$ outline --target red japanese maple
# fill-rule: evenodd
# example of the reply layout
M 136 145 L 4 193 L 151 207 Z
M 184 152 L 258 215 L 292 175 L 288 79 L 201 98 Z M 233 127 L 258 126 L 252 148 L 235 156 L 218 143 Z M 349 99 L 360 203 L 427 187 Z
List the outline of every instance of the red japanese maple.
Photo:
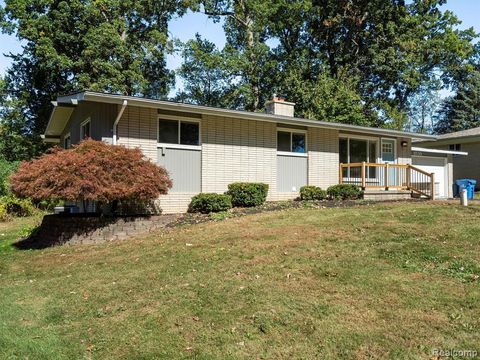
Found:
M 146 159 L 140 149 L 128 149 L 123 146 L 116 146 L 88 139 L 68 150 L 55 148 L 37 159 L 21 163 L 17 171 L 11 176 L 10 181 L 12 192 L 20 197 L 29 197 L 35 200 L 57 199 L 75 201 L 91 200 L 105 203 L 109 203 L 115 200 L 138 201 L 148 201 L 168 192 L 173 185 L 166 170 Z

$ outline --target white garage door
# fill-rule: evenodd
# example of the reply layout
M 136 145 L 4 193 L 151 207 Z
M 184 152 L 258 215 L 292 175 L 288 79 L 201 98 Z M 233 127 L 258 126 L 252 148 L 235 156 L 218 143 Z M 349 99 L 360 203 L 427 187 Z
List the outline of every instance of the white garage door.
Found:
M 416 156 L 412 156 L 412 165 L 421 169 L 429 173 L 434 173 L 435 187 L 435 196 L 440 198 L 449 196 L 448 195 L 447 183 L 446 178 L 447 174 L 446 169 L 446 159 L 439 157 Z

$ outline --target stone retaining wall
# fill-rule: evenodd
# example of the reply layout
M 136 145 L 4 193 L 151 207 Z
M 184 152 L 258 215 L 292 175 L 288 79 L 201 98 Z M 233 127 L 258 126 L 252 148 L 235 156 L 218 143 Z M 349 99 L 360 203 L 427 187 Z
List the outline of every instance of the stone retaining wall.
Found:
M 136 235 L 149 232 L 164 227 L 168 224 L 176 219 L 178 215 L 145 216 L 137 217 L 107 217 L 89 216 L 82 214 L 77 215 L 73 214 L 69 215 L 60 214 L 58 215 L 47 215 L 44 217 L 41 225 L 28 239 L 24 240 L 26 246 L 27 242 L 29 246 L 39 248 L 58 245 L 95 244 L 115 240 L 121 240 Z

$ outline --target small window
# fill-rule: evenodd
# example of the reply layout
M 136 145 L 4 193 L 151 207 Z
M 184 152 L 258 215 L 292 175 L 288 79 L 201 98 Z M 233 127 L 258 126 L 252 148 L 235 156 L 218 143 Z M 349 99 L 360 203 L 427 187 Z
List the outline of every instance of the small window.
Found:
M 92 137 L 91 136 L 91 123 L 89 119 L 81 124 L 80 131 L 80 138 L 81 140 Z
M 71 138 L 70 134 L 66 134 L 68 135 L 65 135 L 64 140 L 64 149 L 69 149 L 71 146 Z
M 199 123 L 195 122 L 182 121 L 176 120 L 171 120 L 159 119 L 159 127 L 158 142 L 168 144 L 193 145 L 199 145 L 200 143 Z
M 382 153 L 387 154 L 393 154 L 393 143 L 391 142 L 382 142 Z
M 449 146 L 449 150 L 454 151 L 461 151 L 461 144 L 450 144 Z
M 292 131 L 293 132 L 287 131 L 277 131 L 277 151 L 286 152 L 302 153 L 306 153 L 306 133 L 299 133 Z

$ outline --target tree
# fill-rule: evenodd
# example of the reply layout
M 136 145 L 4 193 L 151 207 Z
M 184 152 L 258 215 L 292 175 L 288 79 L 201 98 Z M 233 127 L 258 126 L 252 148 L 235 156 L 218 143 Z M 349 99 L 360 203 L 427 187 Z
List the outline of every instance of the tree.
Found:
M 11 55 L 12 65 L 7 72 L 0 102 L 2 120 L 9 138 L 24 138 L 28 140 L 24 146 L 13 148 L 13 141 L 3 144 L 4 150 L 23 159 L 39 153 L 43 150 L 39 136 L 45 129 L 51 110 L 50 102 L 60 94 L 86 89 L 131 95 L 142 95 L 157 98 L 165 97 L 174 81 L 173 73 L 166 68 L 166 54 L 171 47 L 167 32 L 168 21 L 176 14 L 182 15 L 186 8 L 186 3 L 181 0 L 156 1 L 152 0 L 119 0 L 84 1 L 36 0 L 32 1 L 6 0 L 4 6 L 0 8 L 0 24 L 4 32 L 15 33 L 25 44 L 21 53 L 17 55 Z M 33 144 L 33 151 L 27 149 Z
M 12 192 L 17 196 L 30 198 L 35 201 L 44 200 L 95 201 L 106 204 L 117 202 L 144 202 L 158 198 L 161 194 L 166 194 L 172 183 L 166 170 L 145 159 L 140 149 L 128 149 L 123 146 L 107 144 L 101 141 L 85 140 L 71 149 L 65 150 L 56 148 L 36 159 L 22 162 L 15 173 L 10 178 Z
M 225 18 L 224 28 L 228 42 L 222 52 L 228 71 L 228 76 L 234 78 L 227 90 L 236 101 L 233 106 L 237 108 L 252 111 L 259 111 L 264 109 L 264 103 L 273 94 L 272 82 L 275 72 L 276 63 L 271 57 L 271 50 L 266 41 L 268 37 L 267 25 L 268 17 L 271 12 L 272 1 L 248 0 L 203 0 L 202 4 L 205 13 L 217 22 L 221 17 Z
M 227 44 L 222 53 L 232 74 L 237 77 L 237 81 L 229 83 L 240 103 L 231 105 L 249 110 L 261 111 L 264 102 L 273 92 L 280 93 L 298 104 L 296 109 L 298 114 L 324 120 L 335 119 L 335 115 L 325 118 L 323 106 L 311 100 L 325 84 L 326 75 L 332 84 L 343 84 L 348 91 L 350 100 L 360 97 L 362 121 L 357 115 L 343 121 L 402 129 L 407 125 L 411 100 L 421 91 L 421 87 L 433 82 L 441 82 L 441 86 L 452 86 L 458 73 L 469 72 L 466 62 L 474 53 L 473 40 L 476 36 L 474 29 L 456 30 L 459 20 L 450 12 L 439 9 L 446 0 L 415 0 L 408 2 L 401 0 L 273 0 L 203 0 L 204 12 L 215 19 L 223 17 L 225 21 L 224 29 L 227 36 Z M 339 102 L 331 95 L 325 101 L 334 101 L 326 107 L 335 108 Z
M 438 120 L 436 128 L 436 132 L 441 133 L 445 133 L 464 130 L 480 126 L 480 70 L 475 70 L 466 77 L 464 82 L 459 83 L 457 89 L 457 93 L 453 96 L 444 100 L 437 116 Z
M 422 86 L 410 100 L 409 109 L 409 119 L 410 121 L 408 130 L 423 133 L 432 133 L 435 126 L 435 115 L 439 109 L 440 101 L 438 90 L 435 86 Z
M 229 85 L 233 79 L 229 76 L 224 59 L 223 54 L 216 48 L 215 44 L 207 40 L 202 39 L 200 35 L 196 34 L 195 40 L 190 40 L 185 44 L 182 45 L 182 52 L 183 62 L 177 73 L 183 80 L 183 90 L 177 93 L 175 100 L 188 102 L 201 105 L 219 107 L 231 107 L 231 104 L 234 100 L 229 97 Z

